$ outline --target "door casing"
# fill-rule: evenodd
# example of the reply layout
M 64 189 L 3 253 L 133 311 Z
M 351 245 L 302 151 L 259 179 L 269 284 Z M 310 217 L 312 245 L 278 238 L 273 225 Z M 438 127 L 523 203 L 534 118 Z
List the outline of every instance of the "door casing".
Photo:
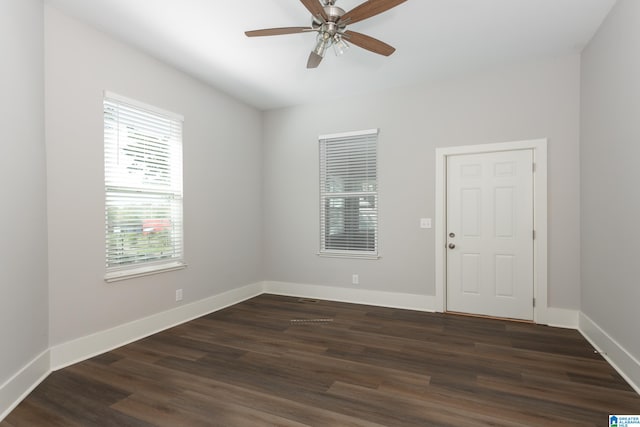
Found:
M 446 189 L 447 185 L 446 174 L 447 157 L 452 155 L 486 153 L 493 152 L 529 149 L 533 150 L 533 159 L 535 167 L 533 196 L 534 200 L 534 224 L 535 236 L 533 253 L 534 273 L 533 281 L 535 302 L 534 311 L 534 323 L 548 324 L 548 303 L 547 228 L 547 138 L 541 139 L 499 143 L 436 148 L 435 163 L 436 198 L 435 205 L 435 308 L 436 312 L 446 312 Z

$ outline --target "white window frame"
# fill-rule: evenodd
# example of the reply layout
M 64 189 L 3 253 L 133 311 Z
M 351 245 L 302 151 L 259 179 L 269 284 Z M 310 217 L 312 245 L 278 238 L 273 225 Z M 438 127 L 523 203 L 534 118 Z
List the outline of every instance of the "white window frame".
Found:
M 105 159 L 105 281 L 112 282 L 185 268 L 183 238 L 184 234 L 183 219 L 182 152 L 182 136 L 183 116 L 104 90 L 103 113 L 103 120 L 105 127 L 104 141 Z M 157 253 L 144 253 L 131 261 L 118 261 L 113 246 L 113 230 L 117 227 L 109 215 L 109 209 L 120 208 L 128 204 L 124 201 L 131 196 L 136 214 L 146 212 L 138 205 L 160 200 L 165 200 L 158 205 L 152 204 L 154 210 L 161 209 L 166 212 L 161 215 L 155 213 L 149 217 L 149 222 L 159 223 L 160 233 L 169 229 L 170 252 L 157 259 Z M 120 141 L 130 142 L 129 136 L 122 138 L 119 129 L 112 133 L 107 132 L 107 125 L 113 125 L 113 119 L 107 120 L 106 108 L 108 104 L 112 106 L 121 106 L 142 116 L 127 119 L 127 129 L 134 129 L 141 134 L 150 138 L 150 144 L 159 144 L 152 141 L 158 131 L 164 136 L 165 124 L 158 125 L 154 120 L 169 123 L 168 140 L 171 145 L 165 149 L 158 145 L 149 145 L 158 152 L 170 157 L 169 165 L 161 164 L 170 171 L 162 175 L 151 174 L 156 182 L 146 182 L 132 178 L 132 172 L 120 165 Z M 136 159 L 148 167 L 149 163 L 147 150 L 144 160 Z M 145 233 L 143 219 L 138 233 Z M 157 219 L 156 216 L 166 216 L 168 211 L 169 218 Z
M 366 130 L 323 135 L 318 137 L 319 145 L 320 191 L 320 218 L 319 222 L 320 230 L 320 249 L 317 255 L 328 257 L 355 258 L 364 259 L 379 259 L 379 205 L 378 182 L 378 129 Z M 326 205 L 328 199 L 345 198 L 349 197 L 374 198 L 373 218 L 374 233 L 373 242 L 373 250 L 351 249 L 339 249 L 327 247 L 327 226 Z M 346 143 L 353 143 L 359 140 L 364 143 L 370 142 L 372 137 L 374 138 L 375 150 L 375 170 L 373 174 L 374 190 L 368 190 L 362 189 L 358 191 L 331 191 L 327 189 L 327 160 L 324 154 L 324 144 L 331 143 L 335 144 Z

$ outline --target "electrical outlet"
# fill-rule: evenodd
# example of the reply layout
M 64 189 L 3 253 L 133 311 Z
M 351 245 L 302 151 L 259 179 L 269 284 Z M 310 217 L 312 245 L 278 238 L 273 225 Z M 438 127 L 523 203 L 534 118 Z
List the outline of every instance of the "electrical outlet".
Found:
M 357 274 L 353 274 L 352 277 L 352 284 L 356 285 L 359 284 L 359 275 Z
M 176 302 L 184 300 L 183 299 L 183 289 L 177 289 L 175 292 L 175 298 Z

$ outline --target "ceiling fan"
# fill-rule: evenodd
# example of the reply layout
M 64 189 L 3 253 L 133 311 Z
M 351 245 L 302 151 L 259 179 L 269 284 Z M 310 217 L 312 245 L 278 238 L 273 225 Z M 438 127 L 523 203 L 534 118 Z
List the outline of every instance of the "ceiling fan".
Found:
M 307 64 L 307 68 L 314 68 L 318 67 L 323 58 L 327 48 L 333 45 L 337 54 L 343 53 L 349 46 L 348 42 L 375 53 L 386 56 L 390 55 L 396 50 L 392 46 L 367 35 L 345 29 L 349 25 L 361 21 L 386 11 L 406 1 L 407 0 L 368 0 L 348 12 L 335 5 L 336 0 L 301 0 L 302 3 L 312 15 L 312 22 L 310 27 L 288 27 L 264 29 L 244 32 L 248 37 L 282 35 L 309 32 L 318 32 L 315 48 L 311 52 Z

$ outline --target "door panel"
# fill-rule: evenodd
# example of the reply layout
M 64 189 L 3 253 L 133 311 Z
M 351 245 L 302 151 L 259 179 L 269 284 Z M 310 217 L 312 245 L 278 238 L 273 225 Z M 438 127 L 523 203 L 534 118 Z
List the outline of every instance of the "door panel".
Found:
M 462 276 L 461 280 L 462 288 L 462 292 L 468 294 L 479 294 L 480 290 L 480 258 L 479 254 L 464 254 L 462 258 Z
M 533 156 L 531 149 L 501 152 L 448 156 L 447 164 L 447 310 L 452 311 L 529 320 L 533 319 L 533 176 L 532 168 Z
M 466 188 L 461 190 L 461 208 L 463 213 L 462 216 L 462 235 L 468 238 L 473 237 L 480 237 L 481 217 L 481 208 L 480 204 L 481 198 L 481 188 Z
M 495 258 L 495 296 L 502 297 L 515 297 L 515 285 L 514 281 L 515 259 L 514 255 L 496 255 Z
M 506 238 L 510 238 L 514 237 L 513 223 L 514 209 L 514 196 L 512 187 L 506 188 L 496 188 L 494 191 L 494 225 L 496 237 Z

